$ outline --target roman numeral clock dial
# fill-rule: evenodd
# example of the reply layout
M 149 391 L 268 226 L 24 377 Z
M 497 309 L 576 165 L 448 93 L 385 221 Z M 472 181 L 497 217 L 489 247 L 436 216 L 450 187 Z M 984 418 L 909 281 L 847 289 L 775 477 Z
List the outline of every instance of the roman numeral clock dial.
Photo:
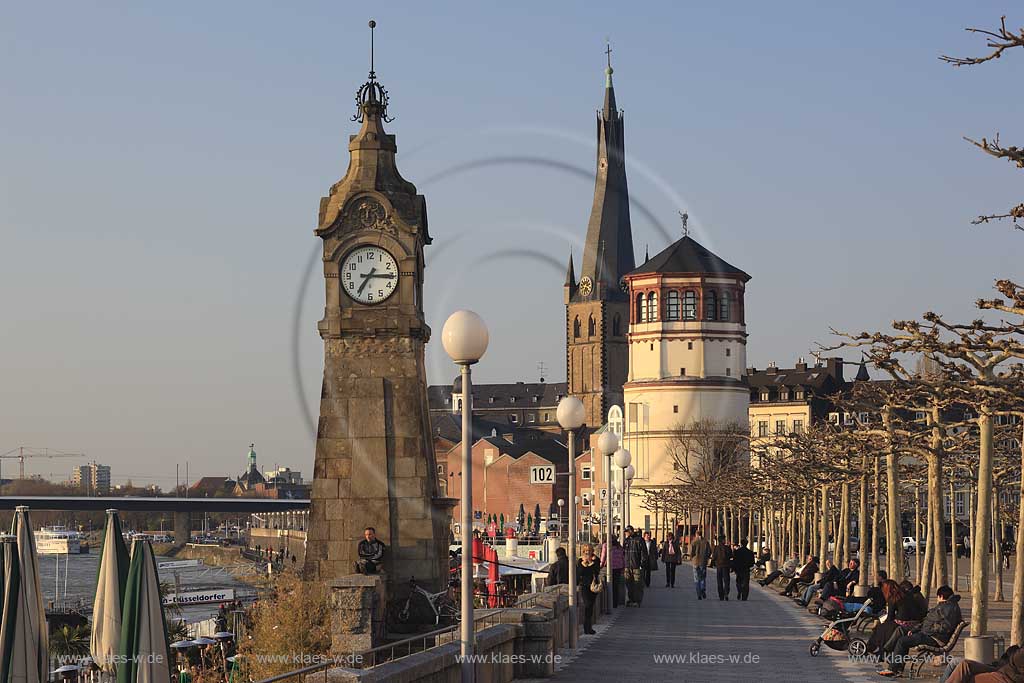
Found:
M 341 265 L 342 286 L 347 295 L 358 303 L 370 305 L 378 304 L 389 298 L 397 288 L 399 272 L 396 260 L 387 250 L 377 246 L 361 246 L 354 249 L 346 255 Z

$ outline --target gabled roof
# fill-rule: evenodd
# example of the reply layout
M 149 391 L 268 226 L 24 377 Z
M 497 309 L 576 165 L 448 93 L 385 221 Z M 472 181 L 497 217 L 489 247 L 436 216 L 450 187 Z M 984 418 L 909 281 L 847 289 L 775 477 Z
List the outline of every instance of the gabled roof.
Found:
M 629 275 L 652 274 L 692 273 L 737 276 L 746 282 L 751 278 L 748 274 L 723 260 L 687 235 L 650 259 L 641 266 L 630 272 Z
M 499 437 L 487 437 L 481 439 L 494 447 L 502 454 L 517 460 L 525 455 L 532 453 L 550 462 L 557 464 L 568 462 L 568 451 L 566 446 L 557 439 L 538 439 L 523 443 L 512 443 Z

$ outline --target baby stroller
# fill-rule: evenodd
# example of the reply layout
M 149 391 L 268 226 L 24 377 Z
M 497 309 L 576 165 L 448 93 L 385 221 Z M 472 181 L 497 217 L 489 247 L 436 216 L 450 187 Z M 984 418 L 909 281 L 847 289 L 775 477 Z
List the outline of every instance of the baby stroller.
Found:
M 829 623 L 818 637 L 810 646 L 809 652 L 811 656 L 818 656 L 823 643 L 833 650 L 840 651 L 849 651 L 852 656 L 865 656 L 867 649 L 866 642 L 860 638 L 850 636 L 850 628 L 861 616 L 864 611 L 872 602 L 868 598 L 855 613 L 840 613 L 837 618 Z

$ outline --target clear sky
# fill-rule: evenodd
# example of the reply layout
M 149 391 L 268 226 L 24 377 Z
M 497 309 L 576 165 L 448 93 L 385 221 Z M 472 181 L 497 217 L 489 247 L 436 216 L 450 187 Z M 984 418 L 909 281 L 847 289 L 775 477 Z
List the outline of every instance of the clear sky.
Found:
M 981 67 L 958 70 L 937 61 L 939 53 L 974 54 L 983 48 L 962 27 L 995 25 L 1013 3 L 913 2 L 377 3 L 377 74 L 391 93 L 401 171 L 426 195 L 434 244 L 427 249 L 426 310 L 436 335 L 449 311 L 465 307 L 478 311 L 491 326 L 491 347 L 476 372 L 478 381 L 537 380 L 540 361 L 550 382 L 564 380 L 564 263 L 572 246 L 579 261 L 593 191 L 595 112 L 602 99 L 605 37 L 611 38 L 618 103 L 624 109 L 635 250 L 657 252 L 678 236 L 677 209 L 688 210 L 696 239 L 753 276 L 747 292 L 748 362 L 789 364 L 827 338 L 828 328 L 871 329 L 932 309 L 963 318 L 996 276 L 1019 276 L 1020 238 L 1006 227 L 972 228 L 970 218 L 1019 203 L 1019 172 L 972 149 L 960 137 L 1001 134 L 1018 144 L 1024 139 L 1024 105 L 1019 95 L 1024 53 Z M 305 279 L 319 240 L 313 236 L 320 196 L 345 173 L 354 93 L 368 70 L 368 11 L 364 2 L 52 3 L 11 2 L 0 8 L 0 452 L 22 444 L 78 451 L 113 466 L 115 478 L 173 485 L 176 462 L 193 475 L 238 475 L 253 441 L 262 466 L 289 465 L 311 475 L 314 444 L 297 388 L 315 408 L 322 374 L 316 325 L 323 312 L 323 286 L 317 268 Z M 429 381 L 448 382 L 456 373 L 435 339 L 428 348 Z M 72 460 L 33 462 L 28 471 L 66 477 Z

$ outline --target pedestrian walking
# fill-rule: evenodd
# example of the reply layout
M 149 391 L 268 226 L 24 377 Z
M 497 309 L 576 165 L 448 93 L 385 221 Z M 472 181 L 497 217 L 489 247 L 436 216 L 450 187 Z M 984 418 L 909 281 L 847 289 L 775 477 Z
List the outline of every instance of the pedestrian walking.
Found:
M 735 574 L 735 579 L 737 595 L 737 600 L 744 601 L 748 600 L 750 583 L 751 570 L 756 561 L 755 554 L 747 547 L 748 539 L 742 538 L 739 545 L 733 552 L 733 570 Z
M 732 566 L 733 555 L 731 546 L 727 543 L 724 535 L 720 535 L 712 554 L 712 562 L 716 569 L 716 575 L 718 592 L 720 600 L 728 600 L 730 589 L 730 574 Z
M 651 532 L 645 531 L 643 535 L 644 544 L 646 548 L 648 557 L 648 565 L 644 568 L 643 577 L 645 587 L 650 588 L 652 573 L 658 571 L 658 565 L 657 561 L 658 553 L 657 541 L 653 540 Z
M 644 573 L 649 565 L 647 545 L 637 530 L 634 530 L 632 526 L 627 526 L 625 544 L 623 548 L 624 552 L 624 573 L 627 591 L 626 606 L 634 605 L 639 607 L 642 602 L 644 591 Z
M 601 563 L 594 555 L 592 544 L 582 544 L 581 549 L 581 556 L 578 562 L 576 577 L 584 607 L 584 634 L 594 634 L 593 624 L 594 610 L 597 598 L 603 590 L 601 575 Z
M 613 585 L 612 586 L 612 607 L 617 608 L 623 601 L 624 553 L 623 548 L 617 536 L 613 534 L 611 540 L 611 550 L 609 558 L 608 543 L 602 544 L 600 563 L 605 567 L 610 560 L 611 565 Z
M 675 583 L 676 570 L 678 566 L 682 561 L 682 555 L 680 546 L 677 540 L 672 534 L 667 534 L 662 544 L 660 555 L 666 571 L 666 587 L 674 587 Z
M 698 599 L 706 599 L 707 595 L 706 591 L 707 569 L 708 564 L 711 554 L 711 547 L 707 540 L 703 539 L 703 534 L 701 530 L 697 530 L 693 539 L 690 544 L 690 557 L 694 572 L 695 587 Z

